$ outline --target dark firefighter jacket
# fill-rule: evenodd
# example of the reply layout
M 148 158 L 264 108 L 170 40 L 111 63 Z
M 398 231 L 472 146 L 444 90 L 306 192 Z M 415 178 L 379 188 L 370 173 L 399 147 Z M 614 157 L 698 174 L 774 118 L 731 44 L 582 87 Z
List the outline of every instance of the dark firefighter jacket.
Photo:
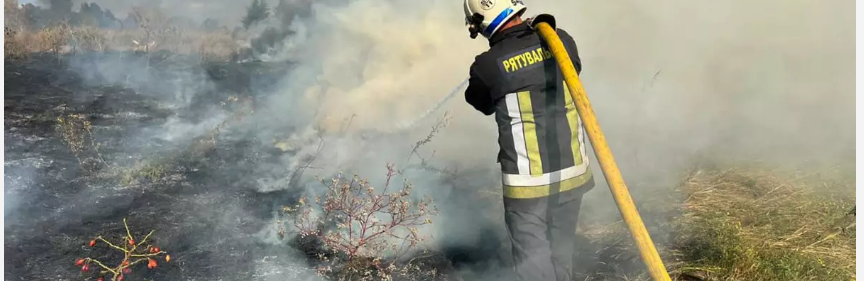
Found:
M 593 181 L 584 141 L 584 130 L 574 104 L 555 60 L 548 47 L 539 34 L 524 23 L 499 32 L 490 38 L 490 49 L 476 57 L 470 69 L 469 85 L 465 93 L 466 101 L 485 115 L 495 115 L 499 133 L 498 143 L 500 148 L 498 158 L 502 169 L 505 199 L 525 199 L 546 197 L 557 193 L 575 189 Z M 581 64 L 574 39 L 562 29 L 557 29 L 558 34 L 569 54 L 578 73 L 581 73 Z

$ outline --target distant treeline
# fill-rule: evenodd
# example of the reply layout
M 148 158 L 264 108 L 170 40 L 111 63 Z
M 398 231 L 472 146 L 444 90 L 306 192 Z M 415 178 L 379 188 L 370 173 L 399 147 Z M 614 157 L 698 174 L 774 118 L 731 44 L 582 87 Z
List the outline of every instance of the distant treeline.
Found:
M 266 54 L 278 53 L 287 37 L 293 35 L 292 22 L 300 18 L 314 17 L 312 10 L 312 0 L 279 0 L 275 6 L 268 5 L 266 0 L 250 0 L 245 14 L 240 22 L 221 22 L 213 18 L 197 21 L 181 16 L 168 16 L 166 12 L 157 7 L 133 7 L 126 15 L 119 16 L 110 10 L 102 7 L 95 3 L 82 3 L 76 8 L 71 0 L 44 0 L 45 5 L 25 4 L 21 5 L 15 0 L 4 0 L 4 23 L 7 34 L 34 34 L 45 45 L 43 49 L 59 50 L 71 34 L 62 35 L 62 30 L 73 30 L 76 40 L 82 40 L 84 32 L 94 38 L 104 38 L 99 40 L 89 40 L 99 43 L 97 50 L 125 47 L 133 42 L 136 47 L 144 46 L 147 51 L 151 49 L 148 44 L 177 51 L 181 46 L 200 45 L 220 45 L 210 41 L 220 41 L 225 50 L 219 50 L 220 57 L 224 57 L 226 52 L 241 53 L 241 57 L 259 57 Z M 21 37 L 22 45 L 32 45 L 35 41 Z M 347 3 L 347 0 L 332 0 L 333 3 Z M 239 47 L 240 42 L 247 42 L 247 46 Z
M 77 12 L 73 10 L 74 3 L 70 0 L 47 0 L 48 7 L 44 8 L 30 3 L 22 5 L 17 5 L 15 0 L 6 0 L 5 9 L 17 7 L 20 11 L 19 15 L 22 26 L 29 29 L 39 29 L 60 23 L 65 23 L 71 26 L 91 26 L 106 29 L 135 29 L 140 27 L 139 21 L 140 17 L 135 11 L 131 11 L 124 16 L 119 17 L 109 9 L 105 9 L 94 3 L 81 3 Z M 218 20 L 210 18 L 198 23 L 188 18 L 180 16 L 174 16 L 166 19 L 166 23 L 179 28 L 190 29 L 198 29 L 206 31 L 212 31 L 224 27 Z M 5 11 L 8 16 L 10 11 Z M 9 2 L 15 2 L 11 6 Z

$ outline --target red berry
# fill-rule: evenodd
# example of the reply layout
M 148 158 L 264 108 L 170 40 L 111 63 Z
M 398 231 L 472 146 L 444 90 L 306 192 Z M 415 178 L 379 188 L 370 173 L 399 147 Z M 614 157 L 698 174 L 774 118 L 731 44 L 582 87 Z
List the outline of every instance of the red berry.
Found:
M 134 238 L 133 240 L 130 236 L 129 240 L 129 244 L 130 246 L 134 246 L 135 243 Z
M 99 277 L 98 279 L 97 277 L 97 281 L 103 281 L 103 277 Z
M 82 272 L 87 272 L 89 270 L 89 266 L 86 264 L 85 263 L 82 267 Z
M 90 247 L 94 247 L 96 244 L 96 240 L 94 239 L 90 241 L 89 244 Z
M 131 273 L 131 269 L 127 267 L 128 268 L 124 268 L 123 271 L 124 274 L 129 274 Z
M 156 260 L 152 259 L 148 259 L 148 269 L 152 269 L 156 267 L 157 265 L 157 264 Z
M 124 280 L 124 276 L 122 274 L 118 276 L 117 281 L 121 281 Z
M 83 265 L 84 261 L 84 259 L 78 259 L 75 261 L 75 265 L 78 266 L 79 266 Z

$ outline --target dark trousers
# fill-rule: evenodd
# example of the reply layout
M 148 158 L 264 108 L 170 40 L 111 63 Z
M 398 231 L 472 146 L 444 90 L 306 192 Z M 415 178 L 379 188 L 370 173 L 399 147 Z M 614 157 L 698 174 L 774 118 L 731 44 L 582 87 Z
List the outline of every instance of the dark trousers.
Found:
M 572 277 L 571 269 L 574 252 L 575 232 L 583 195 L 593 184 L 593 180 L 588 184 L 576 189 L 542 198 L 534 199 L 513 199 L 505 198 L 505 220 L 510 236 L 513 258 L 512 260 L 518 280 L 525 281 L 570 281 Z

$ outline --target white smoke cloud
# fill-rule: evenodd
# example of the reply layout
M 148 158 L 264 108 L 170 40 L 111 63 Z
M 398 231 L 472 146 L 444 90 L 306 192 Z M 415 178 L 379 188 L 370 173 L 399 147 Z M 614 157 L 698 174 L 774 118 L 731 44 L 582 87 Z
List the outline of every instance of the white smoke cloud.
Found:
M 848 160 L 854 148 L 854 43 L 854 1 L 793 2 L 776 0 L 760 1 L 685 2 L 676 0 L 640 1 L 527 1 L 527 15 L 550 12 L 575 39 L 585 68 L 581 77 L 604 132 L 628 182 L 670 187 L 695 156 L 706 155 L 731 159 L 762 159 L 780 163 Z M 405 161 L 414 142 L 424 137 L 435 118 L 429 118 L 407 133 L 391 135 L 374 134 L 391 131 L 403 120 L 409 120 L 426 111 L 467 77 L 472 58 L 487 48 L 485 39 L 471 40 L 464 25 L 461 1 L 356 0 L 314 2 L 311 16 L 298 18 L 291 25 L 274 27 L 293 30 L 276 55 L 264 59 L 294 61 L 295 69 L 280 82 L 280 92 L 263 101 L 258 113 L 264 128 L 298 127 L 293 144 L 299 153 L 318 155 L 306 175 L 330 175 L 348 169 L 374 181 L 382 179 L 384 163 Z M 495 121 L 473 110 L 460 95 L 449 101 L 435 117 L 448 110 L 453 120 L 422 152 L 427 155 L 435 151 L 435 165 L 494 172 L 497 148 Z M 194 1 L 160 1 L 161 7 L 201 19 L 211 17 L 228 22 L 240 22 L 246 1 L 210 1 L 206 6 Z M 428 193 L 446 199 L 465 188 L 441 183 L 436 173 L 413 172 L 408 179 L 416 183 L 416 193 Z M 477 238 L 477 228 L 486 222 L 437 223 L 440 228 L 427 230 L 444 238 L 433 242 L 446 245 L 444 240 Z M 264 167 L 283 181 L 259 181 L 261 192 L 287 187 L 284 180 L 300 165 L 297 158 L 287 155 L 281 165 Z M 598 184 L 585 203 L 609 212 L 616 212 L 594 164 Z M 496 173 L 473 172 L 463 183 L 497 189 Z M 438 206 L 453 216 L 471 209 L 453 202 L 438 200 Z M 118 14 L 136 1 L 94 1 Z M 319 152 L 318 126 L 325 132 L 323 149 Z M 276 134 L 270 129 L 261 129 L 262 142 Z M 314 193 L 317 187 L 309 184 L 306 191 Z M 334 133 L 345 129 L 346 137 Z

